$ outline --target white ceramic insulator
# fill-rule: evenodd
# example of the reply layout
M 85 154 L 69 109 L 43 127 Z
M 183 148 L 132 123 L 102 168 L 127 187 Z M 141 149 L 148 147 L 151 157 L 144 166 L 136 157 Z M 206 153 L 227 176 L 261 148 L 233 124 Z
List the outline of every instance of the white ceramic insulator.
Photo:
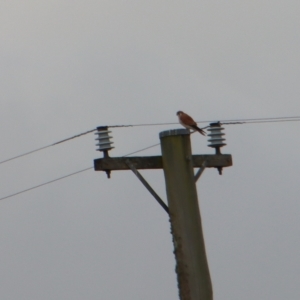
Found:
M 226 134 L 221 131 L 225 129 L 220 126 L 212 126 L 207 129 L 207 131 L 211 132 L 207 135 L 211 138 L 207 141 L 209 142 L 208 146 L 210 147 L 217 148 L 222 147 L 226 145 L 224 142 L 226 140 L 222 137 Z
M 97 148 L 96 150 L 99 151 L 109 150 L 115 147 L 112 146 L 113 142 L 110 141 L 111 136 L 109 136 L 109 133 L 112 131 L 104 130 L 100 130 L 102 131 L 98 131 L 94 134 L 96 135 L 96 139 L 95 140 L 99 142 L 96 144 Z

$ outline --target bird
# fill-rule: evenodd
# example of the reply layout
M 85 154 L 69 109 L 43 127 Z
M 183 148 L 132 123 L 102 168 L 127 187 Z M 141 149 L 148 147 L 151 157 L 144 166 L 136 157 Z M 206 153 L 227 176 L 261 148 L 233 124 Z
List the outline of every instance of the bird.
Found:
M 195 130 L 193 131 L 197 131 L 201 134 L 205 136 L 206 135 L 205 131 L 198 127 L 196 122 L 194 121 L 192 117 L 191 117 L 187 114 L 182 111 L 179 111 L 175 114 L 177 115 L 179 119 L 179 123 L 185 127 L 185 128 Z

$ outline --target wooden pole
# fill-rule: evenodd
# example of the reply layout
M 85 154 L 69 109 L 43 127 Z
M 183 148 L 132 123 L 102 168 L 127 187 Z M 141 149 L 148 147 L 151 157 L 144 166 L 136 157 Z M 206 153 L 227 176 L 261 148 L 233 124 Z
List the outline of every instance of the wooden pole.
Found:
M 178 129 L 165 131 L 160 133 L 162 156 L 170 216 L 171 230 L 173 237 L 175 260 L 176 258 L 176 269 L 179 291 L 180 300 L 212 300 L 213 296 L 212 287 L 206 255 L 197 195 L 194 177 L 192 157 L 189 131 L 184 129 Z

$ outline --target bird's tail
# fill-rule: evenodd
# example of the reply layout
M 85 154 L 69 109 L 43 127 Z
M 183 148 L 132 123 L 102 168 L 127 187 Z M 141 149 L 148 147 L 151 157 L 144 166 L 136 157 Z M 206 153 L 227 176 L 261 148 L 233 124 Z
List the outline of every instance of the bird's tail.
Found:
M 206 132 L 202 129 L 197 126 L 195 128 L 198 132 L 204 136 L 206 136 Z

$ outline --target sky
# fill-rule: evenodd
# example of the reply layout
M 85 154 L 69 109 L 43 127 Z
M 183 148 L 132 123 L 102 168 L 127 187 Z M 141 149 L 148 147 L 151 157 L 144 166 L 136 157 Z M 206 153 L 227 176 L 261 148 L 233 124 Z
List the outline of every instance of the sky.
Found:
M 152 1 L 4 0 L 0 4 L 0 48 L 1 142 L 0 161 L 50 144 L 100 126 L 177 122 L 176 111 L 184 110 L 205 127 L 211 121 L 237 119 L 300 116 L 299 88 L 300 70 L 299 1 L 256 0 L 250 1 Z M 112 299 L 136 300 L 178 299 L 173 248 L 168 217 L 131 171 L 115 171 L 108 180 L 106 174 L 90 170 L 0 201 L 0 263 L 1 299 L 43 300 Z M 215 300 L 263 300 L 300 299 L 299 178 L 300 172 L 298 122 L 225 125 L 226 145 L 221 152 L 233 155 L 233 166 L 224 170 L 221 177 L 215 169 L 206 169 L 197 183 L 197 188 L 207 253 Z M 0 164 L 1 189 L 0 198 L 93 166 L 93 160 L 102 156 L 96 149 L 93 133 L 83 136 L 15 160 Z M 111 133 L 115 148 L 109 154 L 117 157 L 159 143 L 159 132 L 182 127 L 175 124 L 169 125 L 113 128 Z M 140 172 L 160 196 L 166 201 L 163 170 L 148 170 Z M 194 133 L 191 137 L 193 154 L 213 154 L 213 149 L 207 147 L 207 138 Z M 161 155 L 161 149 L 157 146 L 135 155 Z

